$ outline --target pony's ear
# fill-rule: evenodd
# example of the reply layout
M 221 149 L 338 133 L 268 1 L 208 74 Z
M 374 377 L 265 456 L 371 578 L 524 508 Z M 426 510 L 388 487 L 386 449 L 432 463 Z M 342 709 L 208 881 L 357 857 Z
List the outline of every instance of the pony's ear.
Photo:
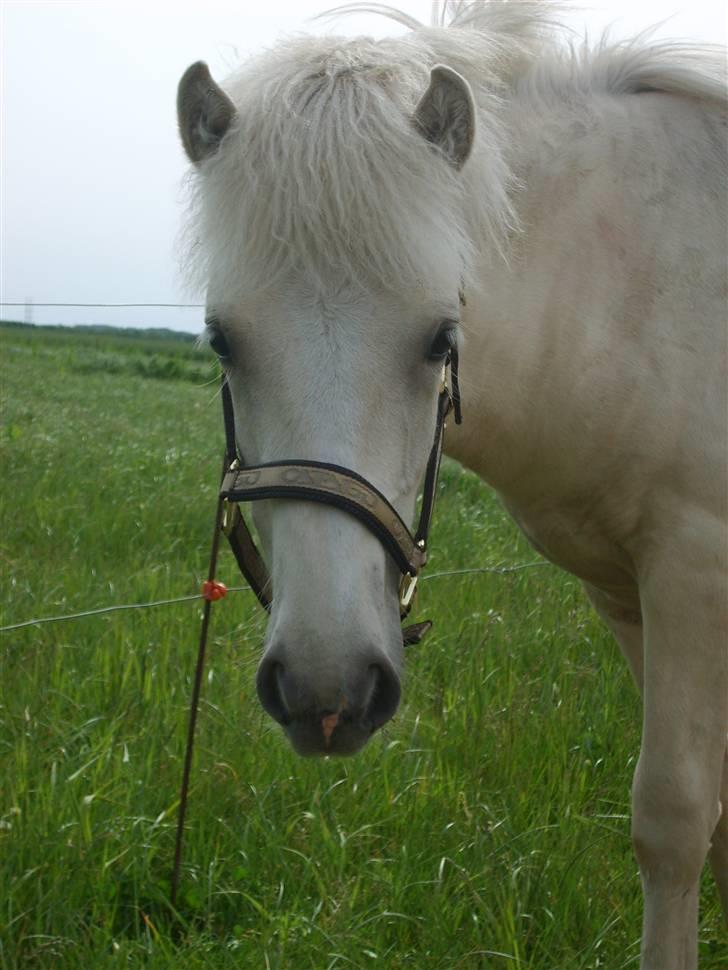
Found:
M 429 86 L 416 107 L 414 119 L 417 126 L 427 140 L 439 147 L 443 151 L 455 168 L 461 169 L 471 152 L 475 133 L 475 105 L 469 84 L 460 74 L 445 65 L 437 65 L 431 70 Z
M 177 98 L 177 107 L 179 131 L 186 152 L 191 161 L 197 164 L 216 152 L 237 111 L 231 100 L 213 80 L 205 62 L 196 62 L 187 69 L 179 82 Z

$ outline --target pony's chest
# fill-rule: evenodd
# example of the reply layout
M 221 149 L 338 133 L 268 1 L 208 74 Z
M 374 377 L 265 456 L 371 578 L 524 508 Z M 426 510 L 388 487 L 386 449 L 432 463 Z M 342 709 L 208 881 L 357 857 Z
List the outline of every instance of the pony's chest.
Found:
M 631 600 L 636 589 L 633 564 L 629 555 L 611 530 L 606 526 L 601 517 L 588 507 L 588 501 L 567 503 L 561 506 L 551 504 L 523 505 L 502 497 L 506 508 L 533 547 L 545 558 L 593 586 Z

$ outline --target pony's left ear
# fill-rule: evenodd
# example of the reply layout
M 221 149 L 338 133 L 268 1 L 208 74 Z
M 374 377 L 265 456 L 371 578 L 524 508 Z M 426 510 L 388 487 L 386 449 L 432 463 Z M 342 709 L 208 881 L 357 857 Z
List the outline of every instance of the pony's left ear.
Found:
M 177 110 L 180 135 L 187 154 L 193 163 L 198 164 L 216 152 L 236 113 L 235 105 L 212 78 L 205 62 L 197 62 L 188 68 L 179 82 L 177 100 Z
M 460 74 L 445 65 L 437 65 L 431 70 L 429 86 L 415 109 L 414 117 L 415 123 L 426 139 L 441 149 L 455 168 L 461 169 L 471 152 L 475 133 L 475 104 L 469 84 Z

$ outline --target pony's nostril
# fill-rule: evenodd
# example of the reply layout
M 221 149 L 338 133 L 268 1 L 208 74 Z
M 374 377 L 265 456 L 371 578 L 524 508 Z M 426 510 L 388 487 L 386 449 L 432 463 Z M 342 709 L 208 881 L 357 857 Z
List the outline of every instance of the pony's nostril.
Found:
M 374 730 L 388 721 L 394 714 L 398 706 L 400 698 L 400 684 L 399 679 L 392 667 L 387 664 L 376 664 L 369 668 L 373 680 L 364 716 Z
M 286 725 L 290 720 L 290 714 L 286 705 L 281 685 L 283 674 L 283 667 L 281 663 L 271 659 L 264 659 L 261 663 L 257 672 L 256 683 L 257 692 L 261 703 L 266 712 L 281 724 Z
M 333 670 L 330 677 L 316 678 L 311 670 L 298 668 L 294 660 L 284 664 L 281 650 L 277 647 L 264 655 L 257 672 L 256 683 L 258 696 L 265 711 L 288 731 L 312 732 L 318 752 L 341 753 L 345 750 L 355 750 L 367 737 L 391 718 L 397 709 L 400 697 L 400 682 L 394 668 L 383 653 L 376 654 L 376 662 L 364 663 L 358 670 L 358 677 L 351 671 Z M 360 742 L 352 746 L 353 737 L 360 738 Z

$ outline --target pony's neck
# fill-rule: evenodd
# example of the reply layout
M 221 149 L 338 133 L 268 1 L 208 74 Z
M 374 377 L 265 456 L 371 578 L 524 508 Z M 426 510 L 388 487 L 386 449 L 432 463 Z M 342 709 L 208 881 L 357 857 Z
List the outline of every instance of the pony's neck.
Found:
M 608 441 L 614 421 L 624 414 L 624 393 L 636 394 L 633 371 L 644 351 L 639 333 L 656 315 L 656 294 L 673 282 L 662 278 L 661 265 L 681 266 L 680 252 L 661 253 L 668 246 L 677 247 L 674 230 L 659 232 L 662 209 L 650 200 L 680 195 L 680 205 L 700 211 L 699 185 L 691 185 L 691 172 L 680 175 L 669 149 L 669 130 L 682 130 L 689 140 L 707 121 L 694 102 L 665 95 L 647 94 L 624 97 L 605 96 L 590 110 L 575 110 L 564 102 L 536 112 L 533 106 L 516 102 L 509 107 L 511 145 L 507 158 L 521 184 L 512 197 L 522 226 L 512 241 L 506 264 L 492 257 L 474 272 L 463 317 L 464 342 L 461 364 L 464 424 L 450 429 L 445 448 L 506 495 L 537 487 L 549 476 L 554 491 L 570 489 L 572 480 L 586 480 L 580 470 L 569 466 L 574 433 Z M 562 478 L 553 482 L 556 465 Z

